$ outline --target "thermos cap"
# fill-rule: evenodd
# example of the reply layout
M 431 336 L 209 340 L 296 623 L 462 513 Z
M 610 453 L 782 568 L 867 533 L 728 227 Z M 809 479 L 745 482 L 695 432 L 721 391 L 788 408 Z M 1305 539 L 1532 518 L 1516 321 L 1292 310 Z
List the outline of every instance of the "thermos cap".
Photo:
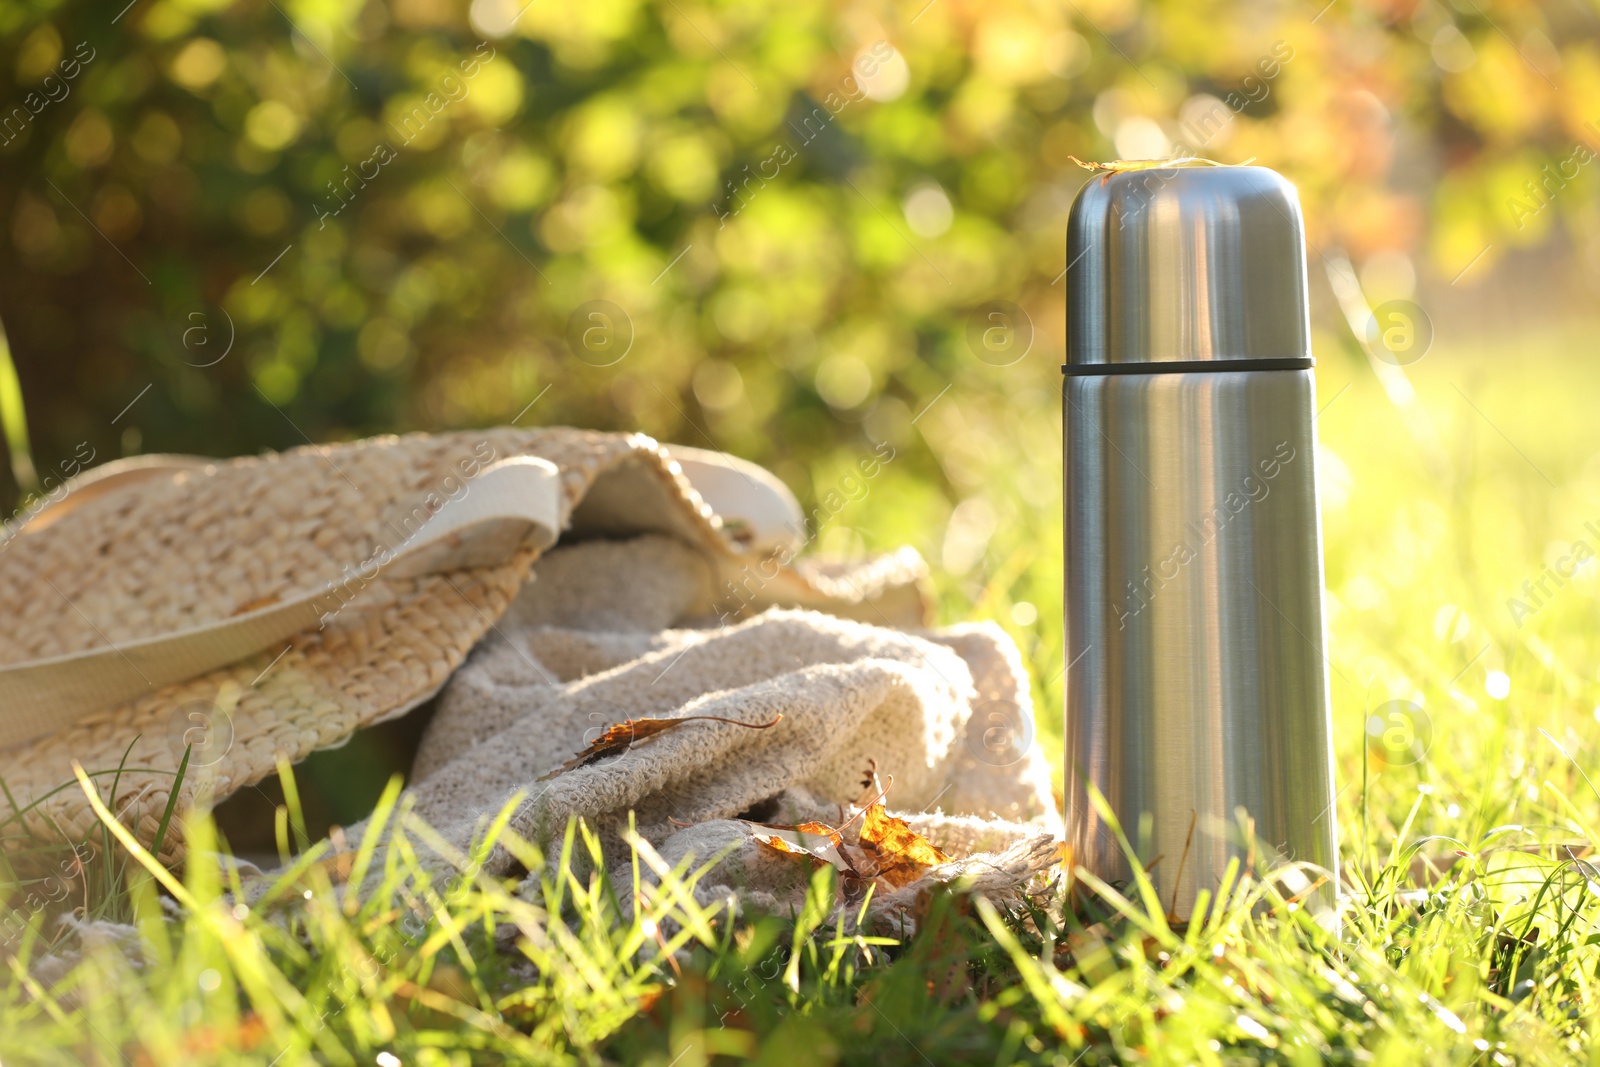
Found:
M 1117 171 L 1091 178 L 1078 193 L 1069 216 L 1067 243 L 1067 359 L 1071 366 L 1206 361 L 1309 360 L 1310 352 L 1304 229 L 1296 188 L 1266 167 L 1185 167 Z

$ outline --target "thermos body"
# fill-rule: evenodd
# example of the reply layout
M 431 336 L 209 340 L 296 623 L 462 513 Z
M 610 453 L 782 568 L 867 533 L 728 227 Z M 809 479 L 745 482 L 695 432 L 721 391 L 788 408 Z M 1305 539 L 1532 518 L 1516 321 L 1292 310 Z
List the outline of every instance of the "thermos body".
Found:
M 1271 869 L 1288 860 L 1313 864 L 1330 883 L 1316 894 L 1320 905 L 1332 902 L 1337 866 L 1329 692 L 1323 632 L 1323 573 L 1314 440 L 1316 414 L 1300 212 L 1292 185 L 1264 167 L 1137 171 L 1090 179 L 1073 207 L 1068 233 L 1068 363 L 1064 368 L 1065 708 L 1067 826 L 1076 861 L 1111 883 L 1130 877 L 1128 856 L 1088 797 L 1091 786 L 1103 795 L 1167 906 L 1186 918 L 1200 890 L 1216 891 L 1233 859 Z
M 1269 370 L 1074 377 L 1066 378 L 1066 659 L 1067 816 L 1076 860 L 1109 881 L 1130 877 L 1125 852 L 1087 799 L 1086 782 L 1104 794 L 1166 901 L 1184 911 L 1201 888 L 1214 890 L 1231 857 L 1248 858 L 1251 845 L 1236 813 L 1247 812 L 1256 840 L 1284 856 L 1332 870 L 1335 864 L 1327 684 L 1320 624 L 1323 581 L 1314 463 L 1312 370 Z M 1149 818 L 1149 838 L 1139 840 L 1142 818 Z

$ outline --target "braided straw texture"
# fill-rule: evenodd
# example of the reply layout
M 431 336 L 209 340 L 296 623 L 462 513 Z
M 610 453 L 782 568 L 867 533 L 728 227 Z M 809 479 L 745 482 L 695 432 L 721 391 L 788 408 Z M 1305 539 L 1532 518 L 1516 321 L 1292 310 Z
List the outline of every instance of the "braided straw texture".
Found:
M 374 722 L 401 714 L 434 694 L 515 597 L 537 553 L 526 547 L 501 564 L 398 580 L 364 563 L 398 546 L 482 467 L 519 454 L 544 457 L 560 467 L 568 517 L 599 476 L 629 462 L 654 475 L 676 506 L 673 528 L 716 557 L 733 555 L 716 519 L 661 446 L 649 437 L 563 429 L 501 429 L 389 437 L 227 461 L 165 475 L 90 500 L 36 533 L 24 532 L 0 549 L 0 663 L 19 663 L 205 624 L 303 591 L 336 588 L 343 607 L 276 649 L 71 723 L 59 732 L 0 752 L 0 776 L 33 835 L 83 840 L 95 818 L 71 773 L 74 760 L 90 772 L 121 816 L 147 844 L 156 834 L 185 745 L 194 747 L 176 810 L 225 797 Z M 162 858 L 176 859 L 183 834 L 167 836 Z M 0 847 L 20 840 L 13 826 Z

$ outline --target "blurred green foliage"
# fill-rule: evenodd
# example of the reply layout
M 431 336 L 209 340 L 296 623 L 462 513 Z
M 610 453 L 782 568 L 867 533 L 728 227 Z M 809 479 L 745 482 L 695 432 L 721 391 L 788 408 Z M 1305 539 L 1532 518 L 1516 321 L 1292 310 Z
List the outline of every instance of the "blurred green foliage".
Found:
M 1231 162 L 1254 156 L 1300 184 L 1312 241 L 1403 273 L 1416 264 L 1446 276 L 1519 245 L 1600 230 L 1589 166 L 1546 182 L 1600 118 L 1600 53 L 1594 17 L 1574 5 L 1376 0 L 1291 4 L 1222 0 L 912 0 L 904 3 L 470 0 L 12 0 L 0 9 L 0 310 L 10 334 L 43 476 L 88 441 L 100 460 L 143 450 L 233 454 L 372 433 L 510 421 L 641 429 L 666 439 L 727 448 L 774 465 L 808 500 L 825 494 L 829 457 L 877 440 L 926 442 L 903 459 L 929 484 L 928 518 L 941 523 L 1002 455 L 1047 499 L 1058 479 L 1053 409 L 1062 340 L 1065 213 L 1084 174 L 1068 158 L 1154 157 L 1180 148 Z M 975 308 L 1011 300 L 1032 318 L 1033 345 L 1017 363 L 978 358 L 968 337 Z

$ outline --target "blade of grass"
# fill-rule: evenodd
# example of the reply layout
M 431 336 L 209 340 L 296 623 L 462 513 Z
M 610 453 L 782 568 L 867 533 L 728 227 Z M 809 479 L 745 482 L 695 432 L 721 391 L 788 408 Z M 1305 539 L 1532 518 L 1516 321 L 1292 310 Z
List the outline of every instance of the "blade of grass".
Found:
M 11 472 L 18 486 L 25 495 L 38 492 L 40 486 L 36 469 L 33 462 L 23 396 L 4 325 L 0 322 L 0 431 L 3 435 L 9 452 Z
M 187 771 L 192 751 L 192 745 L 186 745 L 160 821 L 151 848 L 151 853 L 159 858 Z
M 74 761 L 73 765 L 74 773 L 92 809 L 110 834 L 114 836 L 181 904 L 192 910 L 199 909 L 199 902 L 189 893 L 188 889 L 157 860 L 140 845 L 135 835 L 118 821 L 101 799 L 97 790 L 80 764 Z

